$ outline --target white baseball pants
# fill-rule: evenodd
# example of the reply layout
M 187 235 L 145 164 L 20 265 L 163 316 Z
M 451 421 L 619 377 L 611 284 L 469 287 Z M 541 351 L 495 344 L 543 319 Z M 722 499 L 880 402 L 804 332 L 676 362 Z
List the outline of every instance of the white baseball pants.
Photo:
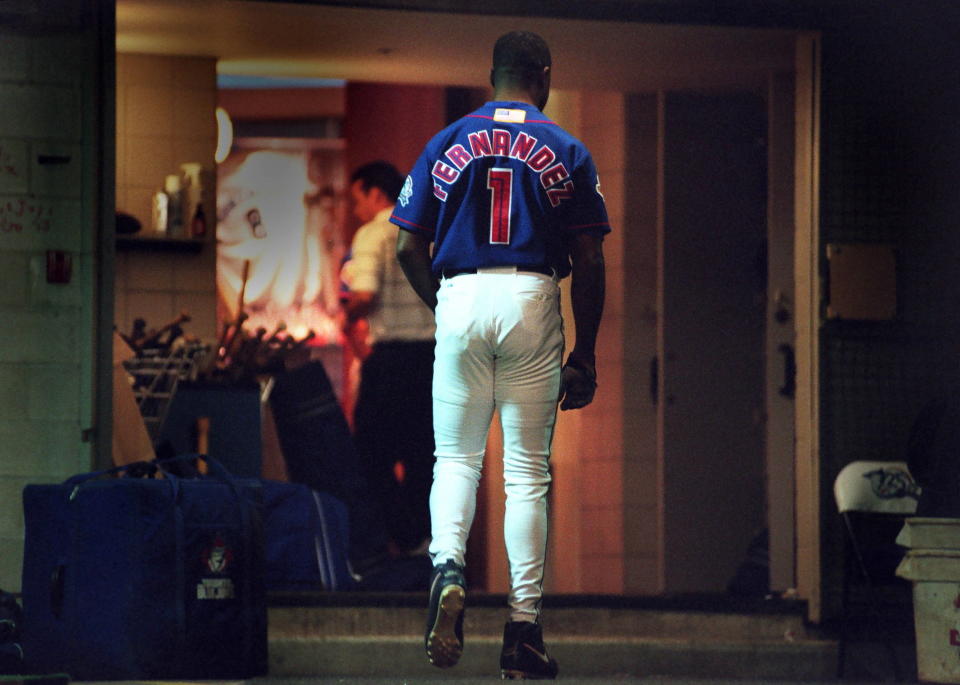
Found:
M 511 577 L 511 620 L 537 621 L 541 597 L 547 536 L 547 493 L 551 478 L 548 464 L 560 385 L 563 337 L 558 284 L 549 276 L 504 267 L 487 269 L 442 280 L 438 294 L 433 400 L 436 465 L 430 499 L 432 538 L 430 553 L 436 565 L 450 559 L 464 566 L 466 542 L 476 509 L 476 492 L 480 477 L 488 432 L 494 409 L 499 409 L 504 439 L 504 474 L 506 501 L 504 536 Z

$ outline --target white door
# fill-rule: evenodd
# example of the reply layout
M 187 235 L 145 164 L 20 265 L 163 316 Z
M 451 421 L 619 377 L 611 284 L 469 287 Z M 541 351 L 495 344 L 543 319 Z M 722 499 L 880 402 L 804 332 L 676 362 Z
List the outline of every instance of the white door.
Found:
M 739 92 L 726 94 L 666 93 L 663 105 L 663 210 L 660 261 L 659 417 L 662 443 L 662 499 L 665 590 L 669 592 L 723 591 L 745 557 L 749 543 L 766 528 L 766 500 L 764 432 L 765 376 L 765 308 L 767 281 L 766 104 L 762 93 Z

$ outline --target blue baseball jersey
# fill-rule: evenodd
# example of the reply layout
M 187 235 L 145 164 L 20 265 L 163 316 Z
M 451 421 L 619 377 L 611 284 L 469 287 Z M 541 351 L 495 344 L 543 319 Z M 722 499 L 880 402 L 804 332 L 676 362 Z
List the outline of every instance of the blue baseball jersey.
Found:
M 532 267 L 553 267 L 561 278 L 570 272 L 569 241 L 572 235 L 583 230 L 603 234 L 611 230 L 593 159 L 584 145 L 531 105 L 517 102 L 491 102 L 447 127 L 431 139 L 406 179 L 390 220 L 401 228 L 425 236 L 434 242 L 433 271 L 438 275 L 447 270 L 503 266 Z

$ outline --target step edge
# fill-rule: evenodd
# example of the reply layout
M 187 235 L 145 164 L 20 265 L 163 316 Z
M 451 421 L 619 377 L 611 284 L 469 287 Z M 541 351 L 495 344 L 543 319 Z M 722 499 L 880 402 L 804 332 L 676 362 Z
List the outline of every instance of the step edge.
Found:
M 794 649 L 807 648 L 829 648 L 838 646 L 839 641 L 826 639 L 783 640 L 710 640 L 687 638 L 609 637 L 558 636 L 547 636 L 546 643 L 551 644 L 576 645 L 654 645 L 695 647 L 707 645 L 713 648 L 769 649 L 782 647 Z M 312 643 L 324 644 L 373 642 L 396 643 L 422 642 L 423 635 L 352 635 L 321 637 L 287 636 L 270 637 L 269 645 Z M 465 641 L 480 644 L 495 643 L 499 645 L 503 637 L 490 635 L 467 635 Z

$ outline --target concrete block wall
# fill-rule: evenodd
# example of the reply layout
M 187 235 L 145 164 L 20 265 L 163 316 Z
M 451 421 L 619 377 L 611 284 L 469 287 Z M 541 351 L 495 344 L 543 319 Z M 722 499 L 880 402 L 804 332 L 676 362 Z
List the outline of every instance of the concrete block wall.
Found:
M 92 391 L 95 282 L 95 213 L 93 129 L 92 111 L 96 34 L 68 25 L 52 36 L 36 30 L 22 33 L 0 30 L 0 273 L 4 273 L 0 297 L 0 317 L 7 331 L 0 340 L 0 589 L 19 591 L 24 532 L 21 493 L 26 484 L 56 482 L 92 466 L 91 445 L 83 441 L 83 432 L 93 425 Z M 47 251 L 61 251 L 72 265 L 70 281 L 61 285 L 46 282 Z
M 115 299 L 116 323 L 122 331 L 129 332 L 135 318 L 145 318 L 149 327 L 158 328 L 186 310 L 193 319 L 182 328 L 188 333 L 209 341 L 216 338 L 215 160 L 217 130 L 215 116 L 217 103 L 216 62 L 215 58 L 128 54 L 117 54 L 117 180 L 116 199 L 117 209 L 135 216 L 143 227 L 138 236 L 150 237 L 152 233 L 152 196 L 162 188 L 166 175 L 181 173 L 180 164 L 199 161 L 204 167 L 204 209 L 208 224 L 206 240 L 200 251 L 119 247 L 116 258 Z

